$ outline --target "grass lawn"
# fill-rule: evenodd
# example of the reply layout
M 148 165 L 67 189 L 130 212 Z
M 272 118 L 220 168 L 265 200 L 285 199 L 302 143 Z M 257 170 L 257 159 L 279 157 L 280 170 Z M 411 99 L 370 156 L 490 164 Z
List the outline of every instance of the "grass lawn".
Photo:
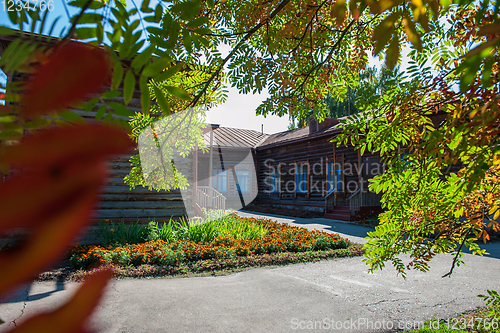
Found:
M 232 214 L 223 216 L 214 213 L 206 220 L 201 220 L 195 223 L 185 221 L 160 224 L 156 223 L 127 225 L 109 222 L 99 224 L 98 243 L 89 245 L 76 244 L 69 251 L 67 257 L 71 266 L 64 269 L 54 270 L 40 274 L 37 280 L 61 279 L 80 280 L 97 269 L 107 266 L 113 266 L 116 277 L 190 276 L 225 274 L 254 267 L 269 266 L 315 261 L 323 259 L 362 255 L 361 245 L 355 244 L 335 234 L 295 227 L 265 219 L 245 218 Z

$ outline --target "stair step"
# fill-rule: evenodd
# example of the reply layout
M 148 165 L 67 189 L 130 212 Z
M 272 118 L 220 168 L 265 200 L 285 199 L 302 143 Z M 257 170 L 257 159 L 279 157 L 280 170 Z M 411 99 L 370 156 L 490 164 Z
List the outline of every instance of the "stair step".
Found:
M 348 206 L 337 206 L 333 209 L 336 211 L 350 211 L 350 207 Z

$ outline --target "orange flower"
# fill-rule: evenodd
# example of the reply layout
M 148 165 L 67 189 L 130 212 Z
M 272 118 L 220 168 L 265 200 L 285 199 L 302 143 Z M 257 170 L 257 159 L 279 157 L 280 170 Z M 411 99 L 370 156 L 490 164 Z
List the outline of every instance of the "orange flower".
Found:
M 110 229 L 111 232 L 114 232 L 114 229 Z

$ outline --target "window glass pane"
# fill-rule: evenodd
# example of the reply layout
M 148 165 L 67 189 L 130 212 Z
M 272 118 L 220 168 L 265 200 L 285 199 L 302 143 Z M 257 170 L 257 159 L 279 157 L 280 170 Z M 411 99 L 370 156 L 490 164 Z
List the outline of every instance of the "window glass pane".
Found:
M 296 182 L 297 184 L 297 192 L 307 192 L 307 173 L 308 169 L 306 164 L 302 164 L 297 166 Z
M 328 190 L 333 192 L 335 184 L 334 181 L 334 164 L 335 163 L 332 162 L 328 163 Z
M 237 170 L 236 172 L 238 183 L 240 193 L 241 192 L 250 192 L 250 171 L 246 170 Z
M 343 182 L 342 169 L 342 165 L 343 164 L 339 163 L 337 165 L 337 190 L 338 192 L 342 192 L 343 190 Z
M 271 177 L 270 181 L 271 192 L 279 192 L 279 176 L 278 167 L 272 167 L 271 169 L 271 173 L 270 177 Z
M 222 171 L 221 169 L 213 169 L 213 188 L 217 189 L 217 191 L 222 192 L 227 192 L 227 170 Z
M 220 172 L 218 176 L 218 191 L 221 192 L 227 192 L 227 170 L 223 171 L 220 171 Z

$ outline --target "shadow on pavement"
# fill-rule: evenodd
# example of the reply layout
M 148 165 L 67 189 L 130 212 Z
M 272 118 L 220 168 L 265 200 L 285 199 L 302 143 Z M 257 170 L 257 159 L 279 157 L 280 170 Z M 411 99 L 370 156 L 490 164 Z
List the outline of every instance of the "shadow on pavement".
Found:
M 32 286 L 31 284 L 27 287 L 23 288 L 12 294 L 7 296 L 6 299 L 2 299 L 2 303 L 13 303 L 22 302 L 27 301 L 25 302 L 33 301 L 41 299 L 48 297 L 57 292 L 62 291 L 65 289 L 63 281 L 57 281 L 56 284 L 55 289 L 51 291 L 32 295 L 29 295 Z

